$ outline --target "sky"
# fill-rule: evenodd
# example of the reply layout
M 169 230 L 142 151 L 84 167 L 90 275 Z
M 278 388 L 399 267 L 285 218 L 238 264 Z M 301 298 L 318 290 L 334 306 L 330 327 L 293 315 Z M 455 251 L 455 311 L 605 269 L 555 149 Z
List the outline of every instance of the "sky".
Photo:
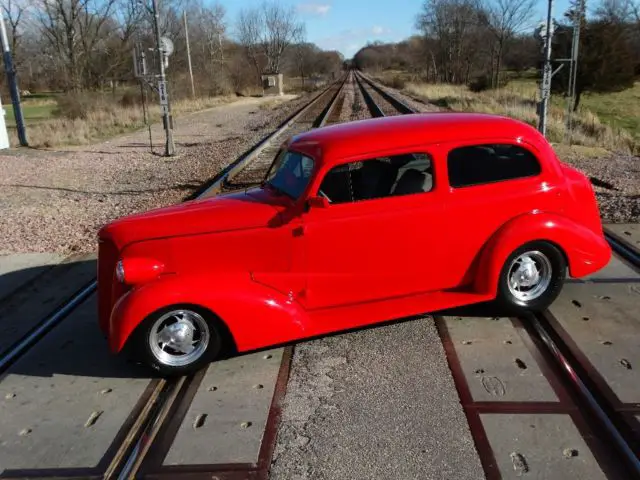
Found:
M 346 58 L 350 58 L 369 41 L 399 41 L 416 33 L 415 24 L 416 16 L 421 9 L 424 0 L 278 0 L 281 5 L 296 8 L 299 18 L 306 23 L 307 40 L 326 50 L 339 50 Z M 256 0 L 218 0 L 226 9 L 226 17 L 230 30 L 233 35 L 233 26 L 241 9 L 250 8 L 260 3 Z M 548 2 L 538 0 L 534 21 L 536 23 L 545 20 Z M 560 19 L 568 6 L 568 0 L 554 0 L 554 18 Z

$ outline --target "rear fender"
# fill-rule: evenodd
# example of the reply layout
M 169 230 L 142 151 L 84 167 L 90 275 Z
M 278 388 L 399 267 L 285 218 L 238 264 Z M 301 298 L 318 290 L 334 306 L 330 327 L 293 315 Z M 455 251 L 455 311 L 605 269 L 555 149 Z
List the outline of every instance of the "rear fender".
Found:
M 476 277 L 474 283 L 474 289 L 477 293 L 496 295 L 500 272 L 509 255 L 515 250 L 524 244 L 537 240 L 548 241 L 558 247 L 565 255 L 568 265 L 570 276 L 576 278 L 582 277 L 600 269 L 608 263 L 611 257 L 611 249 L 603 236 L 563 216 L 551 213 L 528 213 L 515 218 L 503 225 L 491 238 L 482 250 Z
M 244 351 L 289 341 L 304 336 L 309 322 L 308 315 L 302 307 L 288 296 L 252 281 L 248 273 L 241 274 L 214 276 L 210 274 L 183 275 L 166 275 L 155 281 L 132 289 L 117 302 L 112 311 L 109 324 L 109 346 L 112 352 L 118 353 L 139 324 L 154 311 L 170 305 L 181 304 L 197 305 L 210 311 L 220 318 L 227 326 L 239 351 Z

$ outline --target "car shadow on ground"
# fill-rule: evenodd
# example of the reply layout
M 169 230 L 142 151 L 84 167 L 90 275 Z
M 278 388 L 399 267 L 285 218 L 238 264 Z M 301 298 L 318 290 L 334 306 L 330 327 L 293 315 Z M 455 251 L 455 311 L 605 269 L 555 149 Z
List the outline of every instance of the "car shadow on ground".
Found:
M 107 341 L 100 330 L 97 315 L 98 309 L 96 292 L 89 294 L 84 300 L 53 324 L 27 348 L 15 349 L 32 336 L 37 329 L 54 316 L 69 300 L 95 280 L 96 270 L 96 259 L 84 259 L 55 265 L 44 265 L 7 272 L 0 276 L 4 294 L 0 300 L 0 381 L 5 374 L 47 377 L 58 375 L 109 378 L 138 378 L 154 376 L 154 372 L 137 364 L 126 355 L 114 355 L 109 351 Z

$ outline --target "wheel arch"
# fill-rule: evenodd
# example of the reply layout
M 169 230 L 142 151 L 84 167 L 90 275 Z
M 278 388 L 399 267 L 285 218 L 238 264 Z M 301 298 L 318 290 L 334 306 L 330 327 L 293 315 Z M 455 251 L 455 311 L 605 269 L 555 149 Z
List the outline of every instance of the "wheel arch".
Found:
M 129 351 L 132 346 L 132 340 L 149 319 L 163 311 L 177 310 L 179 309 L 192 310 L 202 315 L 204 319 L 218 329 L 218 333 L 221 335 L 223 354 L 232 354 L 238 351 L 235 339 L 229 327 L 222 317 L 209 307 L 196 303 L 181 302 L 164 305 L 151 312 L 139 322 L 125 339 L 121 349 Z
M 527 213 L 514 218 L 501 227 L 486 243 L 481 251 L 476 275 L 473 281 L 473 287 L 476 292 L 493 295 L 497 294 L 498 279 L 505 262 L 511 253 L 522 246 L 535 241 L 545 242 L 555 247 L 563 256 L 572 277 L 582 277 L 603 267 L 609 260 L 611 253 L 605 239 L 587 228 L 561 215 L 550 213 Z
M 132 335 L 144 320 L 157 311 L 171 305 L 190 305 L 206 312 L 222 326 L 223 332 L 232 341 L 233 348 L 239 352 L 253 349 L 268 345 L 286 342 L 303 336 L 310 320 L 301 306 L 281 293 L 252 281 L 247 273 L 243 275 L 232 275 L 211 280 L 210 276 L 203 275 L 184 277 L 172 275 L 132 290 L 116 303 L 111 314 L 108 337 L 110 350 L 115 353 L 121 351 Z M 194 288 L 198 285 L 206 285 L 206 288 Z

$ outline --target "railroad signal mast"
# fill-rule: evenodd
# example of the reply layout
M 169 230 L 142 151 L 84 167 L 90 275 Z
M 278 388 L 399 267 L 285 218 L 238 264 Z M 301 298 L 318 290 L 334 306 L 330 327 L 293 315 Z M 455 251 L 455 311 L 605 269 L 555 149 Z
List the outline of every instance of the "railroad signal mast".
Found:
M 534 35 L 543 40 L 545 61 L 543 71 L 543 78 L 541 84 L 541 99 L 538 110 L 539 119 L 538 130 L 546 136 L 548 105 L 551 93 L 551 86 L 552 78 L 568 63 L 570 67 L 568 90 L 567 94 L 568 98 L 567 107 L 565 140 L 571 142 L 572 116 L 576 95 L 576 83 L 578 63 L 578 54 L 580 26 L 584 12 L 584 0 L 579 0 L 578 11 L 574 12 L 574 20 L 571 51 L 571 57 L 554 59 L 561 64 L 552 71 L 551 48 L 555 26 L 552 16 L 553 6 L 553 0 L 548 0 L 547 21 L 541 23 L 535 31 Z
M 577 11 L 572 12 L 573 27 L 572 38 L 572 46 L 570 64 L 570 68 L 568 92 L 567 112 L 566 125 L 566 140 L 571 145 L 573 124 L 572 123 L 572 115 L 575 107 L 576 97 L 576 85 L 578 61 L 580 32 L 581 25 L 585 9 L 585 0 L 579 0 Z
M 169 57 L 173 52 L 173 44 L 169 38 L 160 35 L 159 24 L 159 14 L 157 0 L 152 0 L 152 7 L 151 11 L 156 48 L 150 50 L 155 50 L 157 54 L 158 73 L 150 73 L 147 69 L 146 56 L 142 47 L 138 42 L 133 52 L 134 72 L 135 76 L 142 82 L 146 83 L 150 88 L 158 92 L 159 99 L 163 120 L 163 125 L 165 132 L 165 156 L 173 156 L 175 153 L 175 147 L 173 139 L 173 119 L 172 117 L 165 71 L 168 67 L 169 63 Z
M 541 84 L 541 99 L 538 111 L 539 115 L 539 120 L 538 129 L 542 134 L 546 136 L 547 117 L 548 106 L 551 90 L 551 82 L 553 74 L 557 72 L 552 72 L 551 59 L 551 48 L 553 32 L 554 28 L 552 15 L 553 11 L 553 0 L 548 0 L 547 20 L 540 26 L 538 35 L 544 40 L 544 59 L 543 76 Z

